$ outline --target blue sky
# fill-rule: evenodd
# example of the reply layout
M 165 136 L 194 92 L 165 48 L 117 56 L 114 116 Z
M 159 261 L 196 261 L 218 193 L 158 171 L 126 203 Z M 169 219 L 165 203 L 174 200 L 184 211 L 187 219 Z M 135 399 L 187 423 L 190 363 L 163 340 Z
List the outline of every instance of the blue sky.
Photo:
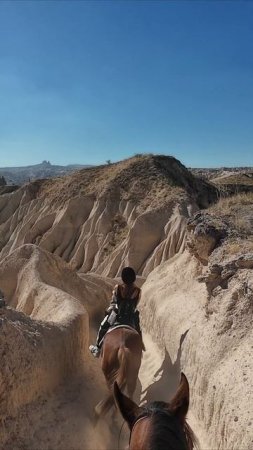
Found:
M 80 163 L 95 164 L 103 163 L 108 159 L 116 161 L 137 153 L 148 152 L 174 155 L 187 166 L 202 167 L 253 165 L 253 2 L 241 1 L 114 1 L 0 1 L 0 167 L 35 164 L 45 159 L 54 164 Z

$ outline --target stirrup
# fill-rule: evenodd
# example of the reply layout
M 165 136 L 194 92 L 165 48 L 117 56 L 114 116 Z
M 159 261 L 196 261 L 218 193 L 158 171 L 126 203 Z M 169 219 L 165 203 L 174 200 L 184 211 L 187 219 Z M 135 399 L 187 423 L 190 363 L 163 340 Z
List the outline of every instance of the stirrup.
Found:
M 95 345 L 90 345 L 89 348 L 90 351 L 94 357 L 98 358 L 100 355 L 100 348 Z

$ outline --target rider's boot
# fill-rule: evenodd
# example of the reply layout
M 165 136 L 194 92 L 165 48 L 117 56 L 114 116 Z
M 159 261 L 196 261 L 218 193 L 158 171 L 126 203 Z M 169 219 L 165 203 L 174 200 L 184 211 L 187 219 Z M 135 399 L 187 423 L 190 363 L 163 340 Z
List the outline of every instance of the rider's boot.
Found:
M 98 332 L 96 341 L 96 345 L 91 345 L 90 344 L 89 349 L 93 356 L 97 358 L 100 356 L 102 344 L 103 342 L 103 338 L 109 328 L 110 324 L 108 324 L 107 320 L 107 316 L 102 322 Z
M 96 345 L 90 345 L 89 348 L 90 351 L 94 357 L 98 358 L 100 356 L 101 348 L 101 340 L 103 336 L 102 335 L 101 331 L 103 331 L 104 330 L 100 328 L 97 337 L 96 341 Z
M 101 349 L 96 345 L 90 345 L 89 348 L 90 351 L 95 358 L 99 358 Z

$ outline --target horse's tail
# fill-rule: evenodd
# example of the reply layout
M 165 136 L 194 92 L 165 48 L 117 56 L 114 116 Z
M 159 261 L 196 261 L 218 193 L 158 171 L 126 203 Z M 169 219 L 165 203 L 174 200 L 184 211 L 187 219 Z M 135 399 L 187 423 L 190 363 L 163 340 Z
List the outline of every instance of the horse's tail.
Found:
M 128 364 L 130 357 L 130 353 L 129 349 L 123 346 L 119 348 L 118 353 L 119 370 L 116 379 L 117 383 L 121 390 L 125 388 L 127 381 L 127 374 Z

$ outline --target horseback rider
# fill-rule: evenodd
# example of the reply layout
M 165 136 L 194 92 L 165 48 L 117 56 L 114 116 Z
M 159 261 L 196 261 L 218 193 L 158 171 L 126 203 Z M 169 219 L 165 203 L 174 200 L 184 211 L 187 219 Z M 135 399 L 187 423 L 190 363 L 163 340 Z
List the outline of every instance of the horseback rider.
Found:
M 135 285 L 136 275 L 134 270 L 130 267 L 126 267 L 122 269 L 121 278 L 123 283 L 116 285 L 113 291 L 110 306 L 106 311 L 106 315 L 101 324 L 98 333 L 96 341 L 96 345 L 91 345 L 89 349 L 94 357 L 99 357 L 103 341 L 104 336 L 110 327 L 117 324 L 128 325 L 133 327 L 141 335 L 139 315 L 139 312 L 136 308 L 140 299 L 141 289 Z

